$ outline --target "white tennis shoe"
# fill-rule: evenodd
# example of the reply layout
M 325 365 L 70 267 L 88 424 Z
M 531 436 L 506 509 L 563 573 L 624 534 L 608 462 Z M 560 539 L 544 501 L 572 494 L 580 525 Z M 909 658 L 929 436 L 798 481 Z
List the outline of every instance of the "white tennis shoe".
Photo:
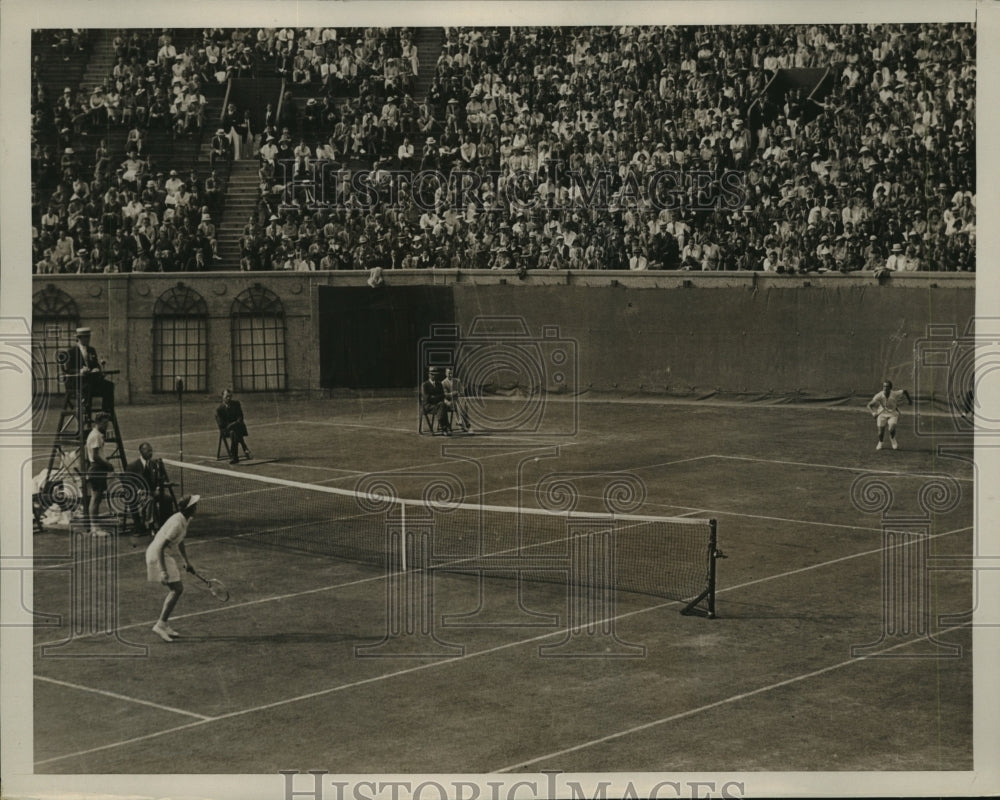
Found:
M 152 631 L 162 638 L 165 642 L 170 642 L 174 641 L 168 628 L 162 622 L 158 622 L 153 626 Z
M 875 449 L 878 450 L 884 449 L 883 448 L 883 442 L 879 441 L 877 444 Z

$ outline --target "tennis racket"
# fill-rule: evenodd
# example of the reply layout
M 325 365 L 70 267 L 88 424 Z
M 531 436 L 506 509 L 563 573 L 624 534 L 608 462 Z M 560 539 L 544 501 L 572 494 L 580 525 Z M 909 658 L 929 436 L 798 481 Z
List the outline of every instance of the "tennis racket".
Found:
M 230 598 L 229 591 L 221 581 L 215 578 L 206 578 L 199 574 L 192 568 L 188 568 L 188 571 L 200 581 L 197 585 L 211 593 L 214 597 L 222 602 L 227 602 Z

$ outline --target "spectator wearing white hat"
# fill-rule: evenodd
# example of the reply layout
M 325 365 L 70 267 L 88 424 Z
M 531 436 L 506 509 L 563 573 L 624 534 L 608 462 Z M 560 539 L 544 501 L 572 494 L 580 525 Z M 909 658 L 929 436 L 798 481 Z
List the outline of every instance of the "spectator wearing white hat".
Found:
M 211 141 L 211 148 L 209 157 L 210 169 L 215 170 L 217 161 L 221 160 L 227 163 L 231 163 L 232 159 L 232 143 L 224 128 L 220 127 L 215 132 Z
M 907 260 L 900 243 L 896 243 L 892 245 L 890 254 L 887 259 L 884 266 L 886 270 L 895 271 L 907 271 Z
M 102 363 L 99 359 L 95 348 L 90 345 L 92 330 L 88 327 L 76 328 L 76 345 L 64 352 L 63 370 L 67 377 L 67 392 L 80 391 L 84 403 L 89 409 L 92 396 L 100 396 L 102 400 L 102 410 L 111 413 L 114 407 L 114 385 L 104 377 Z

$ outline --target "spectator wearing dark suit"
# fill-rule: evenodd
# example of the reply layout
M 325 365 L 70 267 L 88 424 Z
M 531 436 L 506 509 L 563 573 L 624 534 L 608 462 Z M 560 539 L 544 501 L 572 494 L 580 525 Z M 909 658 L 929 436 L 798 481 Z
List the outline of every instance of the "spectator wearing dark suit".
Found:
M 154 458 L 152 446 L 147 442 L 143 442 L 139 448 L 140 457 L 127 465 L 126 471 L 135 477 L 137 484 L 135 488 L 141 492 L 131 509 L 136 531 L 152 535 L 172 512 L 172 499 L 169 493 L 169 479 L 162 459 Z
M 231 388 L 227 388 L 222 393 L 222 402 L 217 408 L 215 414 L 216 423 L 221 433 L 228 437 L 230 450 L 230 463 L 238 463 L 239 448 L 242 447 L 246 459 L 252 458 L 252 454 L 245 442 L 245 438 L 248 434 L 241 405 L 239 401 L 233 399 Z
M 438 367 L 431 367 L 428 371 L 428 378 L 421 384 L 421 403 L 423 413 L 437 426 L 437 430 L 447 434 L 451 433 L 449 421 L 449 401 L 442 383 L 442 370 Z

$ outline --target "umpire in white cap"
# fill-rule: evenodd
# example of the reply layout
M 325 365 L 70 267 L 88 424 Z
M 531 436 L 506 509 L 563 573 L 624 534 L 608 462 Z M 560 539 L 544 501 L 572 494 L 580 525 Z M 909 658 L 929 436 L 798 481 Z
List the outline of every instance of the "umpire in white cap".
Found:
M 102 401 L 102 410 L 110 414 L 114 409 L 114 384 L 105 376 L 102 364 L 94 347 L 90 346 L 91 332 L 90 327 L 78 327 L 75 332 L 77 341 L 75 346 L 65 351 L 63 367 L 67 383 L 67 392 L 78 393 L 78 397 L 89 414 L 93 397 L 100 397 Z

